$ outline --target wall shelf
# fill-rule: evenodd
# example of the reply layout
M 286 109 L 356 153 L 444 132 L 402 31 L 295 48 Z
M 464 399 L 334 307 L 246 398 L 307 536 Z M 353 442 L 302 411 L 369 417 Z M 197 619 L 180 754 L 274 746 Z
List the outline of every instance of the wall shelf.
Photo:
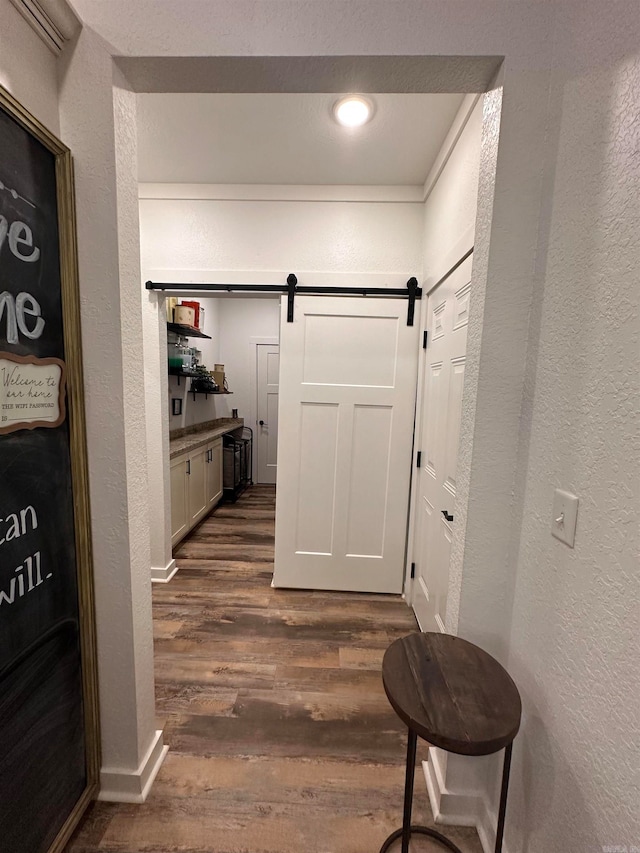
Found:
M 198 329 L 187 325 L 170 322 L 167 322 L 167 330 L 185 337 L 191 337 L 202 338 L 212 340 L 211 336 L 205 334 Z
M 205 398 L 210 395 L 212 396 L 217 395 L 227 395 L 235 393 L 226 390 L 220 391 L 204 391 L 195 389 L 194 390 L 192 386 L 188 393 L 193 394 L 193 398 L 195 402 L 195 394 L 204 394 Z
M 169 367 L 168 370 L 168 374 L 171 376 L 176 376 L 178 379 L 178 385 L 180 385 L 180 378 L 183 377 L 187 378 L 191 378 L 199 376 L 198 372 L 192 371 L 186 371 L 179 368 Z

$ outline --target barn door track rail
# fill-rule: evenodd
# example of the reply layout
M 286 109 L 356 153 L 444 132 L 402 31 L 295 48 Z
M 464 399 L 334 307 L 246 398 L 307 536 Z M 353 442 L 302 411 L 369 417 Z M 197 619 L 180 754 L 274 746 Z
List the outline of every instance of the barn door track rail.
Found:
M 287 321 L 292 323 L 294 318 L 295 296 L 300 295 L 370 296 L 392 298 L 404 298 L 408 299 L 407 326 L 414 326 L 415 303 L 422 298 L 422 290 L 415 277 L 409 278 L 405 288 L 355 287 L 310 286 L 299 286 L 297 276 L 291 272 L 287 278 L 287 283 L 282 285 L 260 284 L 163 283 L 146 281 L 146 290 L 161 291 L 216 292 L 243 294 L 264 293 L 279 293 L 287 296 Z

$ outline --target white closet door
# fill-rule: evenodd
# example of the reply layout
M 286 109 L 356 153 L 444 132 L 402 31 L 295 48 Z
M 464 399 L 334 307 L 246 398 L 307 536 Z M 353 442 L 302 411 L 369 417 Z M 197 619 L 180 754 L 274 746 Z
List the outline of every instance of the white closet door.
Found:
M 260 344 L 256 347 L 257 353 L 257 410 L 256 439 L 258 484 L 275 484 L 277 477 L 277 453 L 279 378 L 279 345 Z
M 398 593 L 402 591 L 412 453 L 418 346 L 418 326 L 407 326 L 407 301 L 402 299 L 296 296 L 294 322 L 286 322 L 286 298 L 282 300 L 280 352 L 280 389 L 274 586 L 283 587 Z
M 423 392 L 419 434 L 416 441 L 416 450 L 421 452 L 421 465 L 416 485 L 417 501 L 413 560 L 416 564 L 416 575 L 412 596 L 412 604 L 421 629 L 427 631 L 445 631 L 445 621 L 452 535 L 455 522 L 456 475 L 465 364 L 472 261 L 470 257 L 446 280 L 428 295 L 427 312 L 428 347 L 423 351 L 425 362 L 422 374 Z

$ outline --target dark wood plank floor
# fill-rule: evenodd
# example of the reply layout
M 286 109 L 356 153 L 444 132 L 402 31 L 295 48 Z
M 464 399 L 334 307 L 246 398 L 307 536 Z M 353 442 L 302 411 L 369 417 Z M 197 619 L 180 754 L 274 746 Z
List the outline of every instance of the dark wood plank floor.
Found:
M 386 701 L 380 678 L 381 655 L 392 640 L 417 628 L 411 611 L 398 596 L 272 590 L 275 490 L 269 486 L 254 486 L 234 505 L 222 505 L 179 546 L 176 555 L 180 570 L 171 583 L 153 585 L 157 708 L 170 750 L 145 805 L 96 803 L 69 845 L 68 853 L 361 853 L 376 853 L 385 837 L 401 823 L 406 732 Z M 431 821 L 422 773 L 417 767 L 414 819 Z M 459 829 L 449 832 L 465 853 L 482 853 L 475 830 Z M 414 841 L 413 851 L 443 849 L 424 839 Z

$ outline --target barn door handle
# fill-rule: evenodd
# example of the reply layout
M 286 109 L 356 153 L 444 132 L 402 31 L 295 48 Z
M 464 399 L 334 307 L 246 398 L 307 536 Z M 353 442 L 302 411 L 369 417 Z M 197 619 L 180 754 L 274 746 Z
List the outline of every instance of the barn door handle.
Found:
M 262 426 L 267 426 L 269 425 L 265 423 L 264 420 L 259 420 L 259 425 Z
M 448 522 L 452 522 L 454 518 L 453 514 L 448 514 L 447 510 L 443 510 L 441 511 L 443 515 Z

